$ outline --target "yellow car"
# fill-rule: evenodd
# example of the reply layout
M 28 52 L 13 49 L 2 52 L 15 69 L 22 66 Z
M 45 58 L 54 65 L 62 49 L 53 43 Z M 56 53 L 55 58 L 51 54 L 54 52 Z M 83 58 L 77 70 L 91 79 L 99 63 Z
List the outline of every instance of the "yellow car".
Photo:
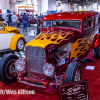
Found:
M 22 51 L 24 48 L 26 41 L 24 36 L 20 34 L 20 31 L 16 28 L 3 26 L 5 25 L 1 22 L 0 23 L 0 52 L 4 51 L 3 52 L 5 51 L 12 50 Z

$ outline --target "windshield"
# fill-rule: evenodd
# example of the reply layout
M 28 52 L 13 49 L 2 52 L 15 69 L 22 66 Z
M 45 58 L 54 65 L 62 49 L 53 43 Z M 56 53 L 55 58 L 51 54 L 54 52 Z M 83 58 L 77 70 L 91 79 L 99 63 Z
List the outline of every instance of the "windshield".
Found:
M 80 27 L 81 21 L 79 20 L 56 20 L 58 21 L 54 20 L 52 21 L 48 20 L 50 21 L 43 21 L 42 24 L 41 28 L 42 26 L 42 28 L 51 27 L 66 27 L 73 28 L 80 29 Z

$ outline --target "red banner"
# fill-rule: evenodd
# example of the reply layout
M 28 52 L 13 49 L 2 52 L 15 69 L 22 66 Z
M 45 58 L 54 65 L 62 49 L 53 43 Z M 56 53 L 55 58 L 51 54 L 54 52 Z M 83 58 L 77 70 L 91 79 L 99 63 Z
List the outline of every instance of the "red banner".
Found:
M 34 10 L 26 10 L 26 12 L 34 12 Z

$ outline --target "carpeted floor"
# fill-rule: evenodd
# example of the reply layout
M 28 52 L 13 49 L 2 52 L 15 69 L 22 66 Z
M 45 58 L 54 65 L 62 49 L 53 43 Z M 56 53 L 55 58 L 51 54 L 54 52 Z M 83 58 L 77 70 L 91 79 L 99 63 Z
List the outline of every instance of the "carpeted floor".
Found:
M 82 72 L 83 76 L 82 74 L 82 79 L 87 79 L 88 84 L 89 98 L 91 100 L 100 100 L 100 60 L 95 59 L 93 56 L 93 51 L 91 52 L 90 53 L 87 57 L 88 58 L 94 61 L 91 63 L 87 63 L 82 65 Z M 93 66 L 95 66 L 94 70 L 88 70 L 84 68 L 88 65 Z
M 24 85 L 17 82 L 13 83 L 9 85 L 5 85 L 4 83 L 0 82 L 0 100 L 59 100 L 59 96 L 58 91 L 51 86 L 49 86 L 49 88 L 45 90 L 38 88 L 36 88 Z M 89 52 L 91 53 L 86 57 L 92 60 L 94 61 L 92 63 L 88 63 L 82 64 L 82 79 L 87 79 L 88 84 L 89 96 L 89 100 L 100 100 L 100 60 L 98 60 L 94 59 L 93 54 L 93 52 Z M 6 89 L 9 90 L 11 90 L 16 92 L 20 89 L 35 90 L 35 94 L 29 95 L 25 94 L 27 95 L 23 95 L 15 94 L 14 93 L 13 91 L 12 96 L 11 94 L 9 95 L 5 94 L 7 95 L 2 94 L 2 90 L 5 91 Z M 94 66 L 95 66 L 94 70 L 89 70 L 85 69 L 87 65 Z

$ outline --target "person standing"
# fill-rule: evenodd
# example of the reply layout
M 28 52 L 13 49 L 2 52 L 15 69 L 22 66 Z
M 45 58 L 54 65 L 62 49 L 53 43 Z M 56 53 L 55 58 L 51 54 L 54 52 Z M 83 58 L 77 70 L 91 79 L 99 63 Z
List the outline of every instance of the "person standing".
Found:
M 15 16 L 15 12 L 14 12 L 11 18 L 13 27 L 17 27 L 17 23 L 18 19 L 16 15 Z
M 49 15 L 50 14 L 48 9 L 46 13 L 45 14 L 45 15 Z
M 50 26 L 50 21 L 46 21 L 46 26 Z M 47 10 L 47 13 L 46 11 L 45 16 L 48 15 L 49 15 L 49 10 Z
M 26 31 L 27 32 L 28 19 L 28 16 L 26 14 L 25 12 L 22 18 L 23 28 L 23 32 Z
M 12 14 L 11 16 L 11 11 L 9 11 L 8 18 L 8 26 L 12 26 L 12 22 L 11 18 Z

